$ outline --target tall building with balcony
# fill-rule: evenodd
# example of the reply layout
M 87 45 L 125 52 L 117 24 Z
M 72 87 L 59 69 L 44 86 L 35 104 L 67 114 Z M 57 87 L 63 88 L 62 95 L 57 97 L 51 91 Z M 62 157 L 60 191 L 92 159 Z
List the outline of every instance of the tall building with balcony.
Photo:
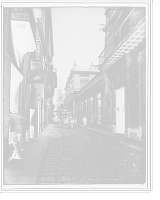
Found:
M 65 88 L 66 93 L 65 94 L 65 99 L 64 104 L 66 105 L 67 109 L 72 111 L 72 115 L 75 116 L 76 114 L 75 112 L 76 110 L 75 104 L 76 106 L 75 98 L 78 92 L 92 79 L 95 75 L 99 73 L 97 66 L 91 65 L 92 66 L 88 69 L 78 69 L 76 64 L 74 62 L 73 68 L 70 72 L 69 76 L 66 83 Z
M 98 128 L 102 128 L 102 124 L 104 124 L 105 117 L 106 117 L 104 108 L 105 102 L 104 100 L 105 96 L 106 85 L 107 79 L 103 72 L 99 72 L 78 92 L 75 99 L 76 105 L 76 114 L 77 122 L 82 125 L 83 123 L 83 117 L 85 116 L 87 119 L 87 125 L 93 127 Z
M 77 109 L 82 120 L 84 109 L 84 103 L 87 111 L 87 121 L 88 125 L 99 129 L 103 129 L 109 132 L 124 135 L 124 136 L 138 140 L 145 141 L 146 129 L 146 7 L 106 7 L 105 10 L 106 23 L 103 29 L 105 36 L 105 46 L 99 57 L 99 69 L 100 73 L 93 78 L 77 95 L 77 99 L 78 105 Z
M 24 122 L 22 138 L 24 142 L 27 142 L 41 132 L 47 123 L 52 105 L 52 100 L 54 93 L 54 89 L 57 85 L 56 70 L 52 64 L 52 59 L 54 54 L 53 49 L 53 33 L 52 14 L 50 8 L 29 8 L 4 7 L 3 10 L 3 82 L 4 80 L 3 89 L 3 125 L 4 131 L 3 140 L 4 154 L 6 155 L 12 141 L 12 130 L 10 126 L 9 120 L 11 112 L 18 121 L 21 118 Z

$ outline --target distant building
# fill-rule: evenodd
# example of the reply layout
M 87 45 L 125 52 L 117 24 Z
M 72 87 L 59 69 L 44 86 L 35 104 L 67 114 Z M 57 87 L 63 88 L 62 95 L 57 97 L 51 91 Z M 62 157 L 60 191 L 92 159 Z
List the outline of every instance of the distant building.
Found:
M 104 109 L 105 101 L 105 71 L 104 73 L 103 71 L 98 73 L 78 92 L 77 97 L 77 121 L 79 124 L 83 124 L 83 117 L 85 116 L 87 120 L 87 126 L 90 126 L 96 128 L 105 130 L 104 116 L 105 114 L 105 107 Z
M 90 69 L 78 69 L 76 64 L 74 62 L 73 69 L 71 69 L 70 73 L 65 86 L 65 92 L 66 90 L 64 104 L 66 105 L 67 109 L 72 111 L 72 115 L 75 116 L 76 113 L 74 112 L 76 111 L 75 104 L 76 106 L 75 98 L 78 92 L 92 79 L 95 75 L 99 73 L 99 71 L 97 67 L 92 65 Z

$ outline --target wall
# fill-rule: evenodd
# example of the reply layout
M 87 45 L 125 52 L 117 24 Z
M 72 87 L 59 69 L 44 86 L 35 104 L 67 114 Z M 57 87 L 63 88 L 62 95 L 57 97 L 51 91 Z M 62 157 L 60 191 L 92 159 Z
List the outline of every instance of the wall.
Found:
M 144 87 L 143 93 L 141 96 L 141 86 L 146 84 L 146 72 L 145 74 L 146 68 L 146 64 L 144 61 L 143 70 L 141 65 L 140 67 L 139 64 L 139 53 L 143 51 L 145 48 L 145 38 L 139 45 L 130 52 L 131 60 L 131 62 L 129 68 L 129 74 L 130 78 L 129 87 L 129 128 L 128 133 L 129 131 L 129 137 L 132 137 L 138 139 L 145 140 L 145 134 L 146 136 L 145 127 L 145 121 L 146 121 L 145 117 L 145 113 L 146 107 L 145 108 L 146 103 L 145 94 L 145 85 Z M 142 129 L 142 125 L 144 129 L 143 131 Z M 142 79 L 139 77 L 143 76 Z M 143 79 L 144 77 L 144 81 Z
M 138 60 L 139 54 L 145 47 L 145 41 L 143 40 L 140 44 L 127 54 L 123 56 L 107 70 L 106 74 L 108 78 L 105 83 L 106 98 L 104 119 L 105 121 L 105 127 L 107 131 L 116 132 L 116 112 L 114 109 L 116 106 L 116 90 L 124 87 L 125 93 L 125 135 L 132 138 L 145 140 L 145 132 L 146 128 L 145 123 L 145 96 L 145 87 L 142 95 L 140 97 L 140 85 L 146 84 L 144 79 L 142 84 L 140 78 L 139 64 Z M 143 70 L 143 78 L 145 75 L 145 66 Z M 143 108 L 140 115 L 140 110 L 141 106 Z M 141 138 L 143 130 L 143 138 Z
M 138 60 L 138 56 L 137 54 L 132 57 L 131 63 L 129 67 L 129 92 L 128 96 L 129 104 L 129 127 L 132 128 L 139 128 L 139 76 L 139 69 Z
M 105 129 L 104 118 L 103 119 L 104 113 L 104 82 L 99 84 L 98 84 L 91 90 L 85 94 L 81 96 L 83 97 L 78 97 L 77 104 L 77 108 L 78 110 L 78 105 L 80 102 L 80 121 L 78 118 L 78 112 L 77 115 L 78 123 L 82 125 L 83 124 L 82 117 L 83 119 L 81 112 L 81 104 L 83 101 L 83 111 L 84 115 L 86 111 L 85 105 L 85 101 L 87 100 L 87 117 L 87 126 L 88 126 L 103 130 Z M 97 121 L 97 94 L 98 94 L 101 93 L 101 124 L 98 124 Z M 90 98 L 92 97 L 94 98 L 93 111 L 93 122 L 90 122 Z

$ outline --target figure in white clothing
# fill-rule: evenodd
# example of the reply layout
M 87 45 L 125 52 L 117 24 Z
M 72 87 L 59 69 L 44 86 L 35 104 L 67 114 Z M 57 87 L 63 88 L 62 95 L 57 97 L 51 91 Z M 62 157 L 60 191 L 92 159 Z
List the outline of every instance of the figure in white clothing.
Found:
M 24 124 L 26 120 L 25 118 L 17 114 L 10 112 L 9 119 L 10 130 L 13 142 L 13 145 L 15 149 L 15 151 L 13 155 L 14 158 L 21 159 L 21 144 L 20 144 L 22 136 L 22 127 Z

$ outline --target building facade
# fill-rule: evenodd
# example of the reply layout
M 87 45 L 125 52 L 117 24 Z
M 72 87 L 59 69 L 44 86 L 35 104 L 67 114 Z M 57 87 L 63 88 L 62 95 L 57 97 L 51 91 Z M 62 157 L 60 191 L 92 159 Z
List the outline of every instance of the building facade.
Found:
M 105 8 L 106 24 L 103 29 L 105 36 L 105 47 L 99 57 L 99 69 L 100 73 L 98 74 L 78 93 L 76 98 L 78 115 L 81 122 L 84 115 L 87 115 L 87 122 L 88 126 L 95 127 L 109 132 L 123 135 L 127 137 L 143 141 L 145 141 L 146 133 L 146 10 L 142 7 L 137 8 L 121 7 L 118 8 L 114 7 Z
M 47 125 L 52 103 L 51 101 L 54 94 L 54 88 L 56 87 L 57 75 L 52 63 L 53 53 L 53 33 L 52 14 L 50 8 L 12 8 L 4 7 L 3 10 L 3 82 L 3 128 L 4 132 L 3 136 L 4 158 L 7 154 L 12 140 L 12 135 L 10 128 L 9 117 L 11 113 L 19 118 L 23 119 L 23 132 L 22 137 L 24 142 L 28 142 L 32 138 L 36 137 L 43 129 Z
M 112 117 L 112 124 L 113 132 L 120 133 L 124 134 L 129 137 L 141 140 L 145 137 L 145 88 L 146 66 L 145 62 L 146 58 L 145 54 L 146 48 L 146 16 L 145 8 L 140 7 L 138 8 L 112 8 L 106 9 L 106 43 L 105 48 L 100 56 L 104 53 L 105 54 L 105 58 L 100 67 L 101 71 L 105 70 L 107 78 L 109 77 L 111 94 L 110 103 L 112 107 L 110 114 Z M 112 28 L 112 32 L 108 33 L 108 29 L 111 30 Z
M 77 113 L 76 115 L 77 108 L 76 110 L 76 100 L 75 98 L 78 92 L 99 72 L 98 68 L 96 66 L 92 66 L 88 69 L 77 69 L 77 66 L 74 62 L 73 68 L 70 72 L 68 79 L 66 83 L 65 89 L 66 93 L 65 94 L 65 98 L 64 103 L 67 110 L 71 111 L 71 115 L 74 117 L 76 117 Z
M 87 125 L 92 127 L 99 128 L 103 128 L 100 126 L 102 126 L 104 118 L 102 117 L 104 113 L 104 110 L 102 106 L 104 105 L 105 79 L 104 75 L 102 73 L 98 73 L 93 79 L 89 81 L 89 83 L 80 90 L 76 97 L 77 118 L 77 120 L 79 124 L 83 124 L 83 117 L 86 117 L 87 119 Z

